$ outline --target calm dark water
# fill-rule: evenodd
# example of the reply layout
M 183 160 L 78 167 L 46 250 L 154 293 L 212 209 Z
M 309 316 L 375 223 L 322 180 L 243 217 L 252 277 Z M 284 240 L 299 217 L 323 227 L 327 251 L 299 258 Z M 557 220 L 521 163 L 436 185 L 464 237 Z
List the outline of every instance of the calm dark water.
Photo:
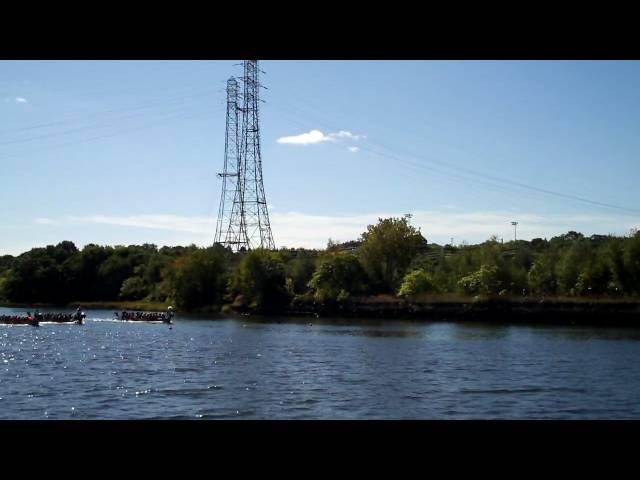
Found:
M 0 418 L 7 419 L 623 419 L 640 418 L 640 330 L 561 326 L 557 327 L 476 325 L 472 324 L 351 321 L 338 324 L 305 319 L 264 322 L 220 318 L 207 320 L 178 316 L 171 330 L 168 325 L 112 322 L 112 311 L 88 311 L 89 320 L 84 326 L 44 325 L 40 328 L 0 325 Z M 0 307 L 0 314 L 14 311 Z

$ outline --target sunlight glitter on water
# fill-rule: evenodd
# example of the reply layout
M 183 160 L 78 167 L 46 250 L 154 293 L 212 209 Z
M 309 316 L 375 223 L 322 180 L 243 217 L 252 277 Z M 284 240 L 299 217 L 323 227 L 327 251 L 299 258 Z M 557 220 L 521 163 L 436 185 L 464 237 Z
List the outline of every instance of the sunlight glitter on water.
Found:
M 640 362 L 640 336 L 637 331 L 621 329 L 566 328 L 454 324 L 450 323 L 344 322 L 339 325 L 318 321 L 311 331 L 304 322 L 263 323 L 225 319 L 194 321 L 178 317 L 172 331 L 164 325 L 97 320 L 108 316 L 109 312 L 95 312 L 84 326 L 46 325 L 39 329 L 5 327 L 0 338 L 0 402 L 0 418 L 95 418 L 116 419 L 139 418 L 181 418 L 204 419 L 239 418 L 399 419 L 404 418 L 640 418 L 640 372 L 630 367 Z

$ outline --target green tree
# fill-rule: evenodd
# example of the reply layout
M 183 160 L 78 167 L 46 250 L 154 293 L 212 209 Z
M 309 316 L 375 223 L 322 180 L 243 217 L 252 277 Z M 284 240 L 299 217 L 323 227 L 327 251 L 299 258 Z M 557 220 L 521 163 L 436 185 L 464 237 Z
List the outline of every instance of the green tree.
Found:
M 557 267 L 558 288 L 559 294 L 572 295 L 576 295 L 576 285 L 579 275 L 586 267 L 591 260 L 592 252 L 592 248 L 589 241 L 581 237 L 573 237 L 568 244 L 568 249 L 566 243 L 561 247 L 564 247 L 559 261 Z
M 19 302 L 31 302 L 64 303 L 69 301 L 71 292 L 64 277 L 61 264 L 78 253 L 74 244 L 70 242 L 62 242 L 55 246 L 50 245 L 45 248 L 35 248 L 17 257 L 13 263 L 10 273 L 4 284 L 4 294 L 9 300 Z
M 5 288 L 5 286 L 7 279 L 9 275 L 8 272 L 4 271 L 0 273 L 0 301 L 6 301 L 7 299 Z
M 626 289 L 631 291 L 636 294 L 640 293 L 640 232 L 636 232 L 631 238 L 625 239 L 624 256 L 624 268 L 626 273 L 627 285 Z
M 402 297 L 412 297 L 419 294 L 432 292 L 436 290 L 432 276 L 427 272 L 421 269 L 418 269 L 406 274 L 399 290 L 398 295 Z
M 119 298 L 126 300 L 140 300 L 144 298 L 148 295 L 148 287 L 144 281 L 140 276 L 133 276 L 124 281 L 120 290 Z
M 15 258 L 9 255 L 0 256 L 0 301 L 5 301 L 7 300 L 5 291 L 4 286 L 10 274 L 10 270 L 15 262 Z
M 171 289 L 173 298 L 178 306 L 187 310 L 207 306 L 218 306 L 222 304 L 222 298 L 224 294 L 228 277 L 226 256 L 223 248 L 218 246 L 208 248 L 192 250 L 176 258 L 171 267 L 166 272 Z
M 292 293 L 300 294 L 305 293 L 308 287 L 308 284 L 316 268 L 316 260 L 311 252 L 300 249 L 296 252 L 296 256 L 286 264 L 286 275 L 291 281 L 291 289 Z
M 458 285 L 461 290 L 468 294 L 496 294 L 502 289 L 502 285 L 498 278 L 498 267 L 494 265 L 482 265 L 479 270 L 468 275 L 462 278 L 458 281 Z
M 153 301 L 165 301 L 171 294 L 171 287 L 166 279 L 164 272 L 171 268 L 172 263 L 176 257 L 166 253 L 159 252 L 150 257 L 146 264 L 140 266 L 140 274 L 148 293 L 147 298 Z
M 359 258 L 372 283 L 373 288 L 377 291 L 390 293 L 396 291 L 406 271 L 421 247 L 427 242 L 417 229 L 409 224 L 406 218 L 388 218 L 379 220 L 377 225 L 369 225 L 367 231 L 362 234 L 362 244 L 359 250 Z
M 261 249 L 256 249 L 243 254 L 238 266 L 232 277 L 230 285 L 233 294 L 240 295 L 246 305 L 257 312 L 269 312 L 281 310 L 289 301 L 286 285 L 286 278 L 284 264 L 279 253 Z
M 606 292 L 610 287 L 611 278 L 610 271 L 604 263 L 595 263 L 590 265 L 589 265 L 580 272 L 576 281 L 575 289 L 575 293 L 579 295 L 600 295 Z
M 98 269 L 97 276 L 98 283 L 101 287 L 101 292 L 102 300 L 113 300 L 118 298 L 123 282 L 133 274 L 134 265 L 129 260 L 128 256 L 120 248 L 102 263 Z
M 223 248 L 218 246 L 208 248 L 192 250 L 176 258 L 173 265 L 169 279 L 173 294 L 172 296 L 178 306 L 187 310 L 208 306 L 221 305 L 228 277 L 226 256 Z
M 556 272 L 557 254 L 550 252 L 541 255 L 535 260 L 528 274 L 528 280 L 530 288 L 536 293 L 547 294 L 551 295 L 556 293 L 557 289 L 557 277 Z
M 10 255 L 2 255 L 4 256 L 0 256 L 0 273 L 8 270 L 12 267 L 15 262 L 16 258 Z
M 620 294 L 634 291 L 633 290 L 633 281 L 630 277 L 629 273 L 625 267 L 625 257 L 624 240 L 619 238 L 613 238 L 606 244 L 606 255 L 611 273 L 612 279 L 612 284 L 609 290 L 614 294 Z
M 356 256 L 348 253 L 331 253 L 326 255 L 320 260 L 319 264 L 310 281 L 309 286 L 313 292 L 315 297 L 318 301 L 345 299 L 351 295 L 363 293 L 366 288 L 366 273 L 363 269 Z
M 73 300 L 107 300 L 102 284 L 98 278 L 98 271 L 103 263 L 113 254 L 113 248 L 92 244 L 85 246 L 80 253 L 67 259 L 62 265 L 63 274 L 67 282 L 69 289 L 72 293 Z

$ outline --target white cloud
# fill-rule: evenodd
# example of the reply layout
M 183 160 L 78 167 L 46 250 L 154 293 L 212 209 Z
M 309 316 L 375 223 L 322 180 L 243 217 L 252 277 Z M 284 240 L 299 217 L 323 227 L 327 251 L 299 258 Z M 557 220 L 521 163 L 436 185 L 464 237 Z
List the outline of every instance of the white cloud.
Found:
M 350 146 L 349 148 L 348 146 L 348 150 L 351 152 L 355 153 L 359 151 L 359 147 L 354 146 Z
M 195 233 L 207 233 L 214 229 L 215 231 L 215 219 L 206 217 L 184 217 L 173 215 L 145 215 L 123 216 L 113 216 L 95 215 L 84 217 L 67 217 L 72 222 L 85 223 L 104 224 L 118 226 L 141 228 L 163 230 L 167 230 L 176 232 Z
M 331 138 L 325 135 L 319 130 L 312 130 L 312 131 L 298 135 L 294 136 L 282 137 L 277 140 L 278 143 L 283 144 L 291 144 L 304 145 L 315 144 L 332 140 Z
M 640 218 L 622 215 L 545 215 L 521 212 L 516 217 L 511 211 L 467 212 L 435 211 L 413 211 L 412 224 L 419 227 L 430 243 L 448 243 L 453 236 L 456 245 L 465 240 L 470 243 L 482 242 L 493 235 L 509 240 L 513 235 L 512 219 L 518 221 L 518 238 L 529 239 L 538 237 L 549 238 L 574 230 L 586 235 L 611 233 L 620 235 L 628 233 L 630 229 L 640 225 Z M 121 230 L 123 234 L 133 234 L 133 229 L 155 230 L 159 233 L 141 231 L 135 234 L 138 243 L 149 243 L 179 245 L 197 244 L 202 246 L 211 244 L 215 231 L 216 218 L 200 217 L 187 217 L 172 215 L 142 215 L 120 216 L 93 215 L 81 217 L 63 217 L 58 219 L 40 218 L 34 221 L 39 225 L 54 229 L 61 228 L 66 233 L 69 226 L 90 225 L 110 225 L 114 227 L 127 227 Z M 368 225 L 376 223 L 379 218 L 400 217 L 406 212 L 378 212 L 363 214 L 333 216 L 329 215 L 313 215 L 296 212 L 284 212 L 274 211 L 270 216 L 276 246 L 316 248 L 325 248 L 328 238 L 340 241 L 356 240 Z M 114 235 L 119 235 L 118 230 L 114 230 Z
M 414 211 L 411 223 L 420 229 L 430 243 L 448 243 L 453 236 L 456 244 L 465 240 L 470 243 L 482 242 L 494 235 L 507 241 L 512 238 L 513 233 L 512 220 L 518 220 L 518 238 L 529 239 L 539 237 L 548 238 L 565 233 L 570 230 L 580 231 L 586 235 L 615 233 L 620 234 L 628 233 L 629 229 L 640 224 L 640 217 L 601 215 L 550 216 L 531 213 L 519 213 L 515 219 L 512 212 L 506 211 L 456 213 L 449 211 Z M 365 231 L 368 225 L 377 223 L 379 218 L 400 217 L 406 213 L 389 211 L 357 215 L 329 216 L 309 215 L 295 212 L 272 214 L 271 221 L 274 237 L 278 246 L 317 248 L 325 248 L 328 238 L 340 241 L 356 240 Z
M 361 138 L 366 138 L 366 137 L 359 135 L 355 135 L 352 133 L 348 131 L 340 131 L 336 133 L 330 133 L 329 136 L 333 138 L 344 138 L 352 140 L 358 140 Z
M 215 228 L 216 219 L 207 217 L 185 217 L 173 215 L 143 215 L 121 216 L 92 215 L 90 216 L 68 216 L 55 219 L 49 218 L 38 218 L 33 222 L 39 225 L 66 226 L 85 224 L 97 224 L 127 227 L 170 231 L 175 232 L 194 233 L 198 234 L 209 233 Z
M 362 135 L 356 135 L 348 131 L 343 130 L 338 132 L 325 134 L 319 130 L 312 130 L 309 132 L 297 135 L 278 138 L 277 143 L 284 144 L 309 145 L 325 142 L 335 142 L 339 140 L 345 140 L 356 141 L 362 138 L 367 138 Z
M 23 97 L 16 97 L 15 100 L 16 102 L 21 103 L 27 103 L 27 99 Z

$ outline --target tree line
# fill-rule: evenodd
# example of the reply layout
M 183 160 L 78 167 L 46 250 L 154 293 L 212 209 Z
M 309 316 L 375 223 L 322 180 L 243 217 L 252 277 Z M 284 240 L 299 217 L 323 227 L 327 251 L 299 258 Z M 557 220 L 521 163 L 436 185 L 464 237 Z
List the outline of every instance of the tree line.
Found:
M 420 301 L 434 295 L 507 296 L 636 297 L 640 295 L 640 233 L 634 232 L 626 236 L 598 235 L 587 237 L 574 231 L 547 240 L 540 238 L 502 243 L 494 237 L 480 244 L 460 246 L 428 244 L 422 234 L 404 218 L 387 218 L 369 226 L 359 239 L 341 244 L 330 240 L 325 250 L 298 249 L 258 250 L 235 253 L 218 245 L 206 248 L 190 247 L 158 247 L 154 245 L 106 246 L 90 244 L 80 250 L 70 241 L 31 250 L 19 256 L 0 256 L 0 300 L 18 303 L 66 304 L 73 301 L 104 301 L 141 300 L 172 303 L 185 310 L 224 305 L 261 312 L 283 311 L 295 299 L 323 302 L 343 302 L 355 297 L 384 294 Z

